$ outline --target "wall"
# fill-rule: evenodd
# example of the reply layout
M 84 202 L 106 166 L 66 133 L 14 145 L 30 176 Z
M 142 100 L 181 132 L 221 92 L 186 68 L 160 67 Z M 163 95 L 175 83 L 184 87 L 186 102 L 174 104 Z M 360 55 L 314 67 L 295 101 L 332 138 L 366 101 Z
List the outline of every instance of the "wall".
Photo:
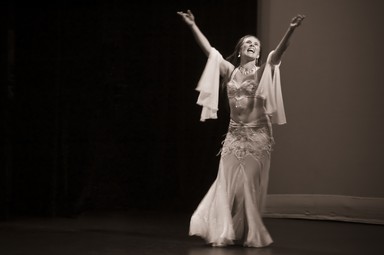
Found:
M 273 156 L 269 190 L 270 196 L 267 212 L 273 215 L 293 215 L 299 217 L 353 219 L 359 221 L 373 219 L 382 222 L 383 218 L 384 178 L 384 163 L 382 146 L 384 142 L 384 121 L 383 82 L 381 78 L 384 40 L 381 26 L 384 22 L 384 17 L 381 12 L 383 5 L 382 1 L 344 0 L 333 1 L 307 0 L 261 0 L 258 7 L 259 13 L 258 29 L 260 38 L 263 43 L 264 55 L 276 46 L 286 30 L 292 17 L 298 13 L 306 14 L 306 18 L 294 35 L 281 67 L 284 98 L 287 116 L 287 125 L 275 127 L 275 138 L 277 142 Z

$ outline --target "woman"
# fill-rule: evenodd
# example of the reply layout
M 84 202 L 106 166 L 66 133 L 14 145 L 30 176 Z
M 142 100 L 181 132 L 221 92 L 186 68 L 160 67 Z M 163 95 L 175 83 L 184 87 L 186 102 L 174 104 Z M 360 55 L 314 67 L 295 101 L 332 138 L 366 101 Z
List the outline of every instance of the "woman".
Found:
M 265 247 L 273 242 L 263 223 L 261 215 L 265 200 L 267 189 L 271 149 L 273 144 L 272 129 L 272 124 L 282 124 L 286 123 L 280 84 L 279 67 L 282 56 L 288 45 L 291 36 L 294 31 L 301 23 L 305 16 L 298 15 L 292 19 L 289 28 L 276 48 L 268 55 L 267 62 L 261 66 L 257 66 L 260 52 L 260 42 L 255 36 L 247 35 L 240 39 L 232 55 L 225 60 L 217 50 L 212 47 L 207 39 L 196 25 L 194 16 L 190 10 L 178 13 L 190 28 L 196 41 L 208 58 L 207 63 L 197 88 L 200 93 L 197 103 L 203 106 L 201 117 L 202 121 L 209 118 L 217 118 L 216 114 L 218 106 L 219 76 L 224 80 L 230 109 L 230 122 L 228 130 L 221 152 L 221 156 L 217 178 L 191 217 L 190 228 L 190 235 L 198 235 L 214 246 L 225 246 L 241 242 L 246 247 Z

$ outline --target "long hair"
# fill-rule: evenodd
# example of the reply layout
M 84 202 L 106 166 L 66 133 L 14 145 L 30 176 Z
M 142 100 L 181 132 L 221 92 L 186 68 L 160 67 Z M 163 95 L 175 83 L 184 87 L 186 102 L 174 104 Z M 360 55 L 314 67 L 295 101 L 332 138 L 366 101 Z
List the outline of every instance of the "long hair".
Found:
M 240 50 L 241 46 L 243 45 L 244 39 L 251 36 L 257 38 L 256 36 L 248 34 L 240 38 L 237 43 L 235 47 L 233 52 L 227 58 L 226 56 L 226 60 L 233 64 L 235 68 L 239 66 L 240 64 L 240 58 L 238 57 Z M 227 89 L 226 85 L 232 75 L 232 72 L 228 77 L 222 78 L 221 87 L 221 93 L 220 93 L 222 97 L 225 102 L 225 109 L 229 111 L 229 104 L 227 96 L 223 96 L 227 94 L 226 88 Z M 259 57 L 255 62 L 256 66 L 259 66 L 259 62 L 261 54 L 261 49 L 260 47 Z M 219 100 L 219 102 L 221 101 L 223 100 Z
M 226 56 L 226 60 L 233 64 L 235 68 L 239 66 L 240 64 L 240 58 L 238 57 L 240 50 L 240 49 L 243 44 L 245 38 L 249 37 L 253 37 L 257 38 L 256 36 L 248 34 L 240 38 L 237 43 L 235 47 L 233 52 L 227 58 Z M 229 76 L 222 79 L 222 89 L 225 89 L 226 87 L 225 85 L 232 74 L 229 75 Z M 256 66 L 259 66 L 259 62 L 261 54 L 261 49 L 260 47 L 259 57 L 255 62 Z
M 249 37 L 253 37 L 257 38 L 256 36 L 248 34 L 240 38 L 237 43 L 232 54 L 227 57 L 226 60 L 233 64 L 236 68 L 237 67 L 240 65 L 240 58 L 238 57 L 240 50 L 240 49 L 243 44 L 245 38 Z M 255 64 L 257 65 L 255 66 L 259 66 L 259 64 L 260 55 L 259 53 L 259 57 Z M 261 54 L 261 49 L 260 52 Z

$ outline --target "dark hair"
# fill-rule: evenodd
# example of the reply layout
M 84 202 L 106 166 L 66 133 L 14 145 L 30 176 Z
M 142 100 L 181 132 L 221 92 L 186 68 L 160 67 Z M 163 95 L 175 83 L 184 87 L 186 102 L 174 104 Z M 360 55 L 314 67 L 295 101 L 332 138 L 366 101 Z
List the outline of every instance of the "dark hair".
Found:
M 232 54 L 227 57 L 226 56 L 226 60 L 233 64 L 235 68 L 239 66 L 240 64 L 240 58 L 238 57 L 240 50 L 240 49 L 243 44 L 245 38 L 249 37 L 253 37 L 257 38 L 256 36 L 248 34 L 240 38 L 237 43 Z M 221 79 L 221 95 L 223 100 L 219 100 L 219 102 L 223 102 L 224 101 L 225 108 L 228 112 L 229 110 L 229 102 L 227 97 L 222 95 L 227 95 L 227 89 L 226 85 L 232 75 L 232 72 L 228 77 L 222 78 Z M 261 48 L 260 50 L 259 57 L 256 62 L 256 66 L 259 66 L 259 64 L 261 53 Z
M 253 37 L 257 38 L 256 36 L 249 34 L 240 38 L 237 43 L 232 54 L 227 57 L 226 56 L 226 60 L 233 64 L 235 67 L 235 68 L 239 66 L 240 64 L 240 58 L 238 57 L 240 50 L 240 49 L 243 44 L 245 38 L 249 37 Z M 228 81 L 228 80 L 232 74 L 229 75 L 229 76 L 223 79 L 222 80 L 222 86 L 220 86 L 224 89 L 227 87 L 225 86 Z M 260 50 L 259 57 L 256 62 L 256 66 L 259 66 L 260 57 L 261 53 L 261 48 Z
M 240 49 L 243 44 L 245 38 L 249 37 L 253 37 L 257 38 L 256 36 L 248 34 L 240 38 L 237 43 L 234 49 L 234 52 L 226 58 L 226 60 L 233 64 L 236 68 L 237 67 L 240 65 L 240 59 L 238 56 Z M 259 58 L 256 62 L 256 65 L 259 66 L 259 63 L 260 55 Z

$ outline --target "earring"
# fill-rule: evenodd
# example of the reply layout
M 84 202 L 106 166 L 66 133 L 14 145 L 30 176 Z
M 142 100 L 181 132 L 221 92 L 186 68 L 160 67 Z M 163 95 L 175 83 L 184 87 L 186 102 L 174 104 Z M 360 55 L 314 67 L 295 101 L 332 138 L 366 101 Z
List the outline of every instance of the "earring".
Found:
M 240 58 L 240 52 L 238 55 L 238 58 Z

